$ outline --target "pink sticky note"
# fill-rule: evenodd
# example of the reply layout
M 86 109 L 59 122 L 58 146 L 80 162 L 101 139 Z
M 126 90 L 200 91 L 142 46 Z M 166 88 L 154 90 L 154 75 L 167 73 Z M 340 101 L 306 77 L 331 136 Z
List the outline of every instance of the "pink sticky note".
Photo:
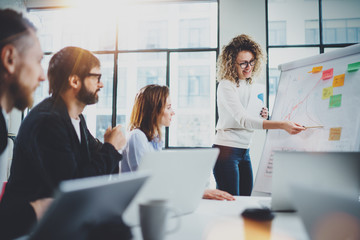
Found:
M 323 74 L 321 79 L 325 80 L 329 79 L 333 77 L 333 68 L 329 69 L 325 70 L 324 69 Z

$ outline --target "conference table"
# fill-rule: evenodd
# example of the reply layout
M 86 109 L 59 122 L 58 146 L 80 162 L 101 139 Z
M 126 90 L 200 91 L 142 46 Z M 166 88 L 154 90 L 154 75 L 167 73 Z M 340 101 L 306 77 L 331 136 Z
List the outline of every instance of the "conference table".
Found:
M 244 231 L 248 231 L 249 225 L 245 227 L 245 220 L 241 217 L 241 213 L 247 208 L 261 208 L 261 202 L 270 201 L 271 197 L 242 197 L 238 196 L 235 201 L 224 201 L 208 200 L 202 199 L 198 207 L 193 213 L 181 216 L 179 229 L 175 232 L 167 235 L 165 240 L 233 240 L 249 240 L 254 238 Z M 269 235 L 262 238 L 264 240 L 309 240 L 303 224 L 296 212 L 287 213 L 283 212 L 276 212 L 269 231 Z M 141 230 L 140 227 L 133 227 L 132 232 L 135 240 L 142 240 Z M 169 220 L 168 228 L 170 229 L 175 226 L 177 219 L 173 218 Z

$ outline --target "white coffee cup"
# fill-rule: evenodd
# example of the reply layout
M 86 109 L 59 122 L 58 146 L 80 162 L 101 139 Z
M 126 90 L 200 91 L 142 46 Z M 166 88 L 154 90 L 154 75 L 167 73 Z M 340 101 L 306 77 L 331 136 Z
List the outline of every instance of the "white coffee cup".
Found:
M 169 206 L 169 201 L 165 200 L 152 200 L 147 202 L 139 204 L 139 209 L 141 230 L 142 234 L 144 240 L 163 240 L 166 234 L 174 232 L 179 229 L 180 223 L 180 218 L 176 218 L 177 222 L 173 230 L 167 230 L 167 224 L 171 213 L 176 215 L 176 211 Z

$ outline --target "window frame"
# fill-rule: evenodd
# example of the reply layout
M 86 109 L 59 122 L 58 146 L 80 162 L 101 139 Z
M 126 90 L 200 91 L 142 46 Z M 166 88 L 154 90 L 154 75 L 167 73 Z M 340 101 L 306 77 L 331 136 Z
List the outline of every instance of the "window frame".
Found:
M 266 49 L 267 53 L 268 53 L 270 49 L 281 48 L 313 48 L 315 47 L 319 49 L 319 54 L 324 53 L 326 48 L 341 48 L 349 46 L 356 44 L 357 43 L 324 43 L 323 32 L 323 22 L 328 20 L 323 18 L 322 0 L 312 0 L 317 1 L 318 5 L 318 13 L 319 17 L 318 21 L 319 27 L 318 31 L 319 43 L 313 44 L 297 44 L 287 45 L 289 44 L 281 45 L 269 45 L 269 21 L 269 8 L 269 4 L 273 0 L 265 0 L 265 17 L 266 25 L 265 23 L 266 35 Z M 270 75 L 269 77 L 270 68 L 269 63 L 266 67 L 266 80 L 267 88 L 266 86 L 267 104 L 268 109 L 269 107 L 269 103 Z M 269 62 L 269 54 L 267 54 L 267 64 Z
M 216 33 L 217 42 L 216 47 L 199 47 L 191 48 L 191 46 L 188 48 L 165 48 L 143 49 L 128 49 L 130 50 L 119 49 L 119 41 L 118 37 L 119 31 L 119 22 L 116 23 L 115 40 L 115 50 L 109 50 L 91 51 L 93 54 L 102 55 L 102 54 L 113 55 L 114 59 L 113 70 L 113 82 L 112 97 L 111 120 L 111 124 L 113 128 L 116 124 L 117 117 L 117 105 L 118 75 L 118 55 L 126 53 L 166 53 L 166 86 L 170 87 L 170 55 L 173 53 L 182 53 L 187 52 L 191 53 L 198 52 L 214 52 L 217 60 L 219 53 L 219 48 L 220 40 L 219 31 L 220 13 L 219 0 L 210 0 L 207 2 L 216 2 L 217 6 L 216 17 L 216 22 L 217 26 Z M 169 146 L 169 127 L 165 127 L 164 140 L 164 149 L 178 149 L 201 148 L 208 148 L 206 147 L 191 147 Z M 48 10 L 65 9 L 70 8 L 66 6 L 60 7 L 50 7 L 30 7 L 26 8 L 27 12 L 43 10 L 45 11 Z M 215 126 L 217 122 L 218 111 L 215 103 L 215 115 L 213 116 L 215 120 L 214 130 L 215 132 Z M 51 55 L 55 52 L 49 52 L 44 52 L 44 56 Z M 212 101 L 216 101 L 216 91 L 215 93 L 215 97 Z M 24 117 L 24 111 L 22 114 L 22 120 Z M 178 2 L 189 2 L 184 0 Z M 30 109 L 26 110 L 29 111 Z

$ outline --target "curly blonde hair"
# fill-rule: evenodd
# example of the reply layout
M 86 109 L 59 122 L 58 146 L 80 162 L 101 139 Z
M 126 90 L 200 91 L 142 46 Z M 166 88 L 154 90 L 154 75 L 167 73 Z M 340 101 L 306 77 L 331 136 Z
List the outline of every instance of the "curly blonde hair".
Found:
M 262 50 L 259 44 L 254 41 L 250 36 L 243 34 L 235 37 L 230 41 L 228 45 L 224 46 L 221 53 L 218 58 L 217 63 L 217 81 L 219 82 L 223 80 L 229 80 L 233 82 L 238 84 L 239 81 L 238 76 L 236 69 L 236 59 L 240 51 L 250 51 L 254 55 L 255 63 L 252 73 L 252 77 L 251 78 L 246 79 L 248 83 L 252 84 L 252 78 L 254 76 L 258 75 L 261 71 L 262 64 L 266 62 L 266 54 Z

